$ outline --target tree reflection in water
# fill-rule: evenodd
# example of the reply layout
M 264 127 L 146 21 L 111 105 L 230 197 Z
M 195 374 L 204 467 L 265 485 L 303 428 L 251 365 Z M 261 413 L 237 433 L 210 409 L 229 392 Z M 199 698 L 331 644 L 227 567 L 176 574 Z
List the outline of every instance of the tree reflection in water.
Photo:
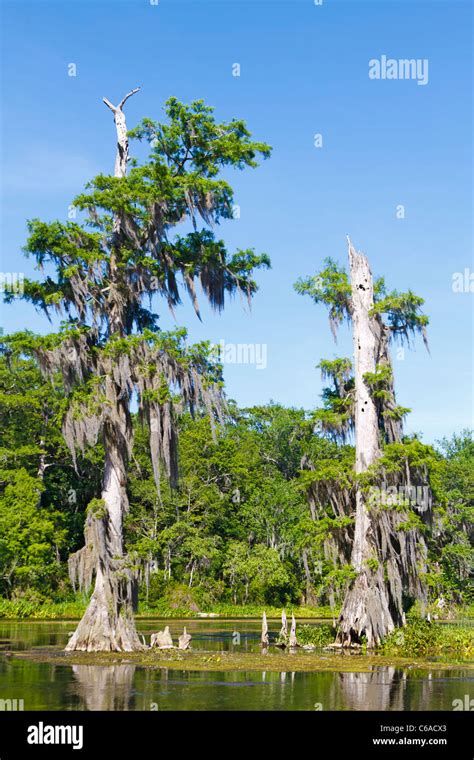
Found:
M 358 672 L 339 673 L 339 680 L 342 692 L 345 709 L 358 710 L 400 710 L 411 709 L 407 702 L 407 672 L 391 666 L 377 668 L 372 672 Z M 427 709 L 430 700 L 431 690 L 431 679 L 421 680 L 420 692 L 418 696 L 416 709 Z
M 79 695 L 84 702 L 84 706 L 91 711 L 114 710 L 125 711 L 131 709 L 130 702 L 133 689 L 133 681 L 136 668 L 135 664 L 125 664 L 123 665 L 100 666 L 92 665 L 73 665 L 72 669 L 77 683 L 75 684 Z

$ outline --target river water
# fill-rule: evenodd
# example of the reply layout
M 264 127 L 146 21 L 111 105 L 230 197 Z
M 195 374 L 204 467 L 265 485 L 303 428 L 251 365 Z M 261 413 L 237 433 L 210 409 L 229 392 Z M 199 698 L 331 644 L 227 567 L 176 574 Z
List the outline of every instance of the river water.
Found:
M 161 668 L 144 668 L 131 663 L 104 666 L 43 663 L 15 656 L 15 652 L 62 649 L 75 625 L 72 621 L 0 621 L 0 700 L 23 700 L 24 710 L 325 710 L 452 710 L 454 700 L 474 695 L 474 671 L 462 666 L 442 671 L 434 662 L 418 667 L 377 666 L 367 673 L 327 671 L 291 672 L 291 655 L 285 672 L 257 672 L 253 671 L 199 672 Z M 220 651 L 259 652 L 260 622 L 249 620 L 154 620 L 138 621 L 138 630 L 146 636 L 168 624 L 175 640 L 185 624 L 192 637 L 192 648 L 214 653 Z M 278 631 L 278 621 L 270 621 L 270 630 Z M 319 624 L 313 620 L 304 622 Z

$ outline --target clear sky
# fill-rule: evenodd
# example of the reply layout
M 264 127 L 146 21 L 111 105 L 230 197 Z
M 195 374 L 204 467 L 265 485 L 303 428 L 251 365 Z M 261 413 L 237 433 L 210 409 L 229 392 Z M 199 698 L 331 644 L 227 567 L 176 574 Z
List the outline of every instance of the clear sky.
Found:
M 201 98 L 214 107 L 217 119 L 244 118 L 255 137 L 273 145 L 273 156 L 257 169 L 231 173 L 241 216 L 217 230 L 231 249 L 252 247 L 271 256 L 273 270 L 258 272 L 259 289 L 250 314 L 236 298 L 219 316 L 203 306 L 203 325 L 186 305 L 177 309 L 176 322 L 189 328 L 191 339 L 267 344 L 267 368 L 244 365 L 225 365 L 227 392 L 243 406 L 273 401 L 309 409 L 318 405 L 322 382 L 315 366 L 321 358 L 352 354 L 349 332 L 342 328 L 338 346 L 332 341 L 325 310 L 292 291 L 297 277 L 315 273 L 327 255 L 346 263 L 346 234 L 368 256 L 375 275 L 384 275 L 389 288 L 412 289 L 426 299 L 431 356 L 420 341 L 394 361 L 399 403 L 412 408 L 407 431 L 421 431 L 428 443 L 472 424 L 472 292 L 452 292 L 453 273 L 472 270 L 472 130 L 471 3 L 441 0 L 384 2 L 289 0 L 246 1 L 122 0 L 15 1 L 3 3 L 2 118 L 2 271 L 33 273 L 32 262 L 22 257 L 27 218 L 66 219 L 69 202 L 95 173 L 113 171 L 115 143 L 113 119 L 101 101 L 104 95 L 115 103 L 133 86 L 143 87 L 125 106 L 129 129 L 144 116 L 161 119 L 163 102 L 172 95 L 184 101 Z M 428 60 L 428 81 L 369 79 L 369 60 L 381 58 Z M 25 328 L 47 333 L 49 323 L 27 303 L 2 306 L 1 324 L 5 333 Z M 163 328 L 175 324 L 163 303 L 159 308 Z M 322 134 L 322 148 L 315 147 L 314 134 Z M 76 77 L 68 76 L 69 63 L 76 64 Z M 405 219 L 396 218 L 399 205 L 404 205 Z M 232 76 L 234 63 L 240 64 L 240 76 Z

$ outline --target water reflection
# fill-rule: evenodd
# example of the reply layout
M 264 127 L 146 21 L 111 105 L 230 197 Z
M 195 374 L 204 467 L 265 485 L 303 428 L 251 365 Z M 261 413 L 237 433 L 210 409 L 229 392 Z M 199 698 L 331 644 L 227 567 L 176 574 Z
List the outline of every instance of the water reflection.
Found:
M 131 664 L 102 666 L 84 665 L 73 665 L 72 669 L 76 682 L 77 693 L 87 710 L 94 711 L 111 710 L 126 711 L 130 710 L 130 700 L 132 693 L 136 665 Z
M 178 637 L 182 634 L 184 624 L 192 637 L 192 648 L 216 651 L 260 652 L 260 634 L 261 622 L 254 620 L 231 621 L 227 620 L 196 620 L 190 619 L 158 620 L 137 620 L 137 630 L 149 641 L 152 634 L 168 623 L 173 640 L 177 644 Z M 76 624 L 72 621 L 8 621 L 0 620 L 0 650 L 26 650 L 36 647 L 64 647 Z M 302 621 L 318 624 L 316 620 L 306 621 Z M 276 621 L 272 621 L 274 629 Z
M 374 672 L 366 673 L 339 673 L 339 679 L 346 709 L 353 710 L 404 710 L 404 692 L 406 685 L 406 674 L 392 666 L 377 668 Z
M 223 672 L 195 672 L 162 668 L 146 669 L 127 662 L 104 666 L 43 663 L 30 659 L 1 655 L 2 648 L 12 651 L 48 647 L 63 648 L 72 622 L 1 622 L 0 626 L 0 698 L 23 699 L 27 710 L 257 710 L 450 710 L 454 699 L 463 699 L 464 695 L 474 693 L 474 671 L 461 666 L 448 671 L 438 669 L 435 663 L 419 667 L 374 666 L 370 672 L 360 673 L 355 672 L 343 673 L 333 671 L 295 672 L 295 667 L 301 652 L 288 653 L 286 670 L 279 672 L 271 671 L 274 648 L 269 646 L 265 659 L 269 666 L 265 672 L 230 670 Z M 260 652 L 260 621 L 215 621 L 185 621 L 193 636 L 193 648 L 215 652 L 225 650 Z M 163 625 L 163 621 L 146 620 L 139 624 L 145 635 Z M 170 627 L 174 640 L 182 630 L 183 621 L 171 621 Z M 240 633 L 240 645 L 233 643 L 233 633 Z M 360 665 L 359 656 L 354 656 L 354 671 Z M 328 655 L 315 653 L 314 658 L 327 659 Z

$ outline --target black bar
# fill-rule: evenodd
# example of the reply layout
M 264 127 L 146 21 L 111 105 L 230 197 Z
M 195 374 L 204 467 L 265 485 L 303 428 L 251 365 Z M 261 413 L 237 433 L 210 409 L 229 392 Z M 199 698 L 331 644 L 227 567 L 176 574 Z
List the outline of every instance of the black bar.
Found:
M 448 757 L 454 760 L 473 760 L 473 724 L 471 712 L 282 712 L 85 712 L 0 712 L 0 760 L 17 760 L 24 757 L 99 757 L 105 760 L 154 758 L 194 753 L 216 757 L 228 755 L 253 756 L 259 750 L 266 752 L 291 753 L 290 757 L 328 757 L 339 760 L 347 752 L 350 759 L 360 757 L 441 758 Z M 68 739 L 78 746 L 73 750 L 73 744 L 31 744 L 27 738 L 34 739 Z M 64 732 L 56 734 L 55 726 L 65 726 Z

